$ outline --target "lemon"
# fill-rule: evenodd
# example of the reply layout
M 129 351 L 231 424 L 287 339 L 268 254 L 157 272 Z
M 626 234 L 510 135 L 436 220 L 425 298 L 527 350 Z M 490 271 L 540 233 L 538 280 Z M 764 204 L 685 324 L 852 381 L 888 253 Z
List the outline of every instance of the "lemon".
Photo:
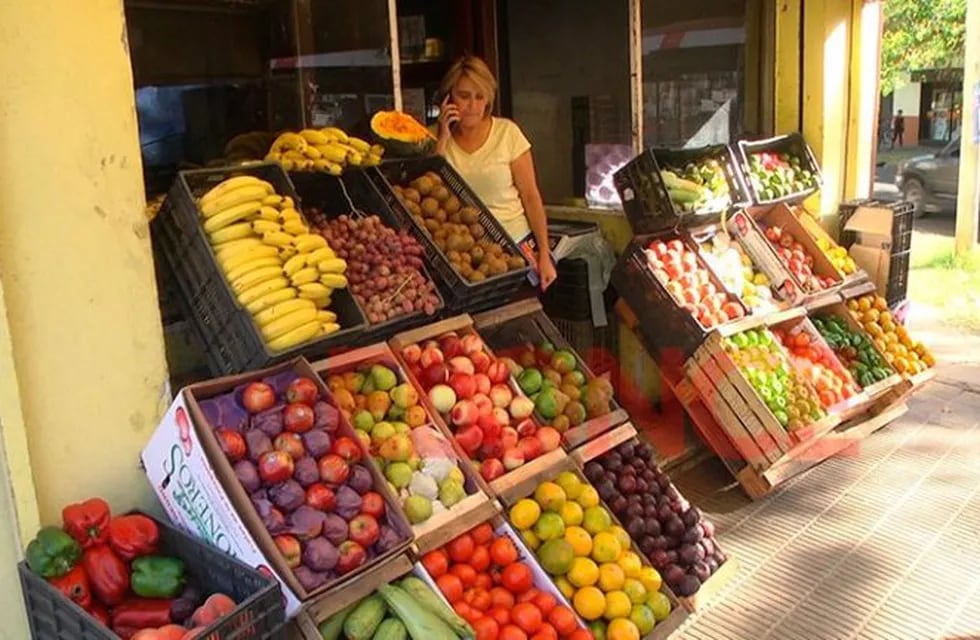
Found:
M 592 558 L 599 563 L 616 562 L 621 555 L 623 551 L 619 542 L 616 536 L 608 531 L 604 531 L 596 534 L 593 538 L 593 543 Z
M 622 551 L 626 551 L 630 549 L 631 545 L 631 540 L 629 534 L 621 527 L 617 525 L 614 525 L 609 528 L 608 532 L 612 534 L 616 537 L 620 544 Z
M 585 620 L 596 620 L 602 617 L 606 607 L 606 599 L 602 592 L 597 588 L 592 586 L 587 586 L 576 591 L 573 597 L 573 605 L 577 613 Z
M 629 597 L 633 604 L 641 604 L 645 602 L 647 598 L 647 590 L 639 580 L 634 578 L 627 578 L 624 582 L 622 589 Z
M 612 621 L 618 618 L 625 618 L 629 616 L 632 610 L 633 604 L 627 594 L 622 591 L 617 590 L 606 593 L 605 598 L 606 601 L 603 616 L 606 620 Z
M 554 584 L 566 599 L 571 599 L 576 591 L 574 586 L 564 577 L 558 577 L 553 579 Z
M 619 557 L 617 562 L 623 569 L 627 577 L 634 578 L 638 577 L 643 566 L 639 557 L 635 552 L 629 551 L 624 551 Z
M 666 619 L 671 614 L 671 604 L 669 598 L 663 593 L 659 591 L 649 594 L 646 604 L 654 614 L 656 621 L 660 622 Z
M 558 475 L 555 481 L 564 491 L 566 496 L 569 500 L 577 500 L 584 486 L 582 482 L 575 473 L 568 471 L 564 471 Z
M 564 504 L 560 512 L 560 515 L 566 526 L 576 526 L 582 524 L 584 516 L 584 512 L 581 506 L 575 502 L 569 501 Z
M 532 530 L 525 530 L 520 532 L 521 537 L 526 546 L 532 551 L 536 551 L 540 547 L 541 541 Z
M 656 619 L 651 609 L 643 604 L 635 604 L 631 612 L 629 618 L 636 626 L 641 635 L 645 636 L 653 630 L 656 624 Z
M 599 566 L 599 574 L 598 585 L 601 590 L 606 593 L 622 589 L 626 579 L 625 574 L 620 566 L 614 563 L 606 563 Z
M 581 492 L 578 497 L 577 502 L 585 509 L 598 506 L 600 501 L 598 493 L 596 489 L 590 485 L 584 485 L 581 490 Z
M 570 570 L 565 577 L 575 586 L 580 588 L 593 585 L 597 582 L 599 575 L 599 571 L 598 567 L 591 559 L 587 558 L 578 557 L 573 560 Z
M 531 528 L 537 521 L 541 514 L 541 509 L 537 502 L 533 500 L 525 498 L 518 501 L 511 509 L 509 514 L 511 522 L 514 526 L 520 530 L 526 530 Z
M 592 537 L 583 528 L 576 526 L 570 526 L 566 528 L 564 539 L 572 545 L 575 555 L 579 557 L 588 557 L 591 553 L 593 545 Z
M 656 592 L 660 590 L 662 583 L 662 578 L 658 571 L 652 567 L 643 567 L 640 572 L 638 578 L 648 593 Z
M 607 627 L 606 636 L 606 640 L 639 640 L 640 636 L 639 630 L 633 622 L 625 618 L 620 618 L 612 621 Z

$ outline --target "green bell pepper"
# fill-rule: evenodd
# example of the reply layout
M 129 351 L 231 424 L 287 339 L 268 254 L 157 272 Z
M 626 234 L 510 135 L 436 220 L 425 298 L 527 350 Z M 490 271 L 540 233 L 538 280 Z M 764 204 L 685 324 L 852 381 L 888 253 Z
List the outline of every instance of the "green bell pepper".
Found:
M 137 558 L 132 562 L 130 581 L 132 591 L 139 596 L 147 598 L 174 598 L 181 592 L 185 581 L 184 572 L 184 562 L 178 558 L 151 555 Z
M 25 553 L 27 564 L 33 572 L 45 578 L 56 578 L 66 575 L 78 562 L 81 556 L 81 545 L 64 531 L 56 527 L 49 526 L 41 529 L 28 546 Z

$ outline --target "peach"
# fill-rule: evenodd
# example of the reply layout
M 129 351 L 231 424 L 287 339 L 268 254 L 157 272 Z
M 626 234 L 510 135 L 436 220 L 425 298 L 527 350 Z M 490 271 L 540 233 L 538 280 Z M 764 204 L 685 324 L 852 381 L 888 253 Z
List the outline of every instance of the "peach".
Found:
M 523 451 L 515 446 L 506 449 L 503 458 L 503 465 L 506 470 L 512 470 L 524 464 L 525 460 Z
M 451 411 L 457 400 L 454 390 L 449 386 L 445 384 L 437 384 L 430 389 L 428 395 L 430 401 L 439 413 L 446 414 Z
M 485 351 L 478 351 L 471 354 L 467 354 L 473 363 L 475 371 L 478 373 L 483 373 L 487 371 L 492 363 L 491 357 Z
M 454 356 L 447 362 L 450 372 L 462 372 L 471 375 L 475 373 L 473 362 L 467 356 Z
M 490 378 L 484 373 L 476 373 L 474 376 L 477 386 L 477 393 L 488 395 L 492 386 Z
M 510 422 L 510 416 L 505 408 L 495 407 L 492 412 L 492 414 L 498 422 L 502 425 L 508 425 Z
M 419 364 L 424 368 L 426 368 L 433 364 L 443 363 L 445 359 L 444 353 L 439 349 L 435 347 L 427 347 L 421 350 Z
M 490 389 L 489 396 L 493 403 L 494 407 L 503 408 L 508 407 L 513 399 L 513 392 L 506 384 L 496 384 Z
M 439 345 L 446 358 L 452 358 L 460 355 L 463 353 L 459 337 L 453 332 L 439 337 Z
M 409 345 L 402 350 L 402 357 L 409 365 L 414 364 L 420 361 L 422 350 L 418 343 Z
M 503 475 L 505 471 L 504 466 L 500 460 L 496 458 L 490 458 L 482 461 L 480 468 L 480 472 L 485 481 L 489 482 Z
M 472 400 L 476 406 L 480 416 L 488 416 L 492 414 L 494 406 L 490 398 L 484 394 L 477 394 L 472 397 Z
M 495 384 L 504 383 L 510 378 L 510 371 L 507 365 L 498 359 L 497 361 L 491 363 L 486 372 L 491 382 Z
M 482 351 L 484 344 L 482 339 L 478 334 L 471 333 L 463 336 L 461 340 L 461 346 L 464 354 L 470 355 Z
M 533 412 L 535 403 L 528 398 L 523 396 L 518 396 L 513 398 L 509 408 L 510 415 L 517 420 L 527 419 Z
M 467 399 L 473 397 L 476 392 L 476 383 L 473 376 L 469 374 L 457 371 L 451 374 L 449 378 L 449 384 L 455 392 L 458 399 Z
M 458 427 L 471 425 L 477 421 L 479 414 L 477 407 L 471 400 L 461 400 L 452 408 L 450 418 L 453 424 Z
M 557 429 L 550 427 L 542 427 L 536 431 L 535 437 L 540 441 L 542 451 L 545 453 L 558 449 L 561 444 L 561 436 Z
M 501 436 L 500 434 L 501 441 L 505 449 L 516 447 L 519 440 L 519 435 L 514 427 L 506 426 L 501 431 Z

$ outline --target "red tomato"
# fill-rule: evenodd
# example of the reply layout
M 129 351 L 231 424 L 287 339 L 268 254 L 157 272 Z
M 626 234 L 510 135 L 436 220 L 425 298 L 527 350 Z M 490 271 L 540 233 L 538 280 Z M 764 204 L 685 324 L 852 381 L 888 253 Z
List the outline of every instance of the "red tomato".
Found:
M 509 608 L 499 606 L 495 606 L 487 613 L 491 617 L 502 627 L 510 622 L 510 613 Z
M 505 567 L 517 561 L 518 557 L 517 549 L 513 542 L 507 536 L 496 539 L 490 547 L 490 554 L 492 562 L 498 566 Z
M 436 579 L 443 575 L 447 572 L 449 560 L 447 555 L 444 550 L 439 549 L 428 553 L 423 556 L 422 561 L 423 566 L 432 578 Z
M 557 632 L 550 624 L 544 623 L 530 639 L 531 640 L 558 640 L 559 637 Z
M 495 587 L 489 591 L 494 607 L 502 607 L 508 610 L 514 606 L 515 602 L 514 596 L 506 589 L 502 587 Z
M 483 616 L 482 613 L 475 609 L 465 602 L 460 601 L 454 604 L 454 609 L 459 616 L 471 623 Z
M 474 568 L 478 572 L 484 572 L 490 565 L 490 554 L 486 546 L 477 546 L 472 553 L 468 564 Z
M 523 602 L 516 605 L 512 610 L 511 615 L 513 622 L 528 634 L 533 634 L 541 627 L 542 621 L 542 615 L 539 609 L 533 603 L 527 602 Z
M 474 586 L 476 579 L 477 573 L 472 567 L 467 564 L 456 564 L 450 569 L 450 573 L 458 577 L 464 587 L 469 588 Z
M 482 572 L 477 575 L 474 587 L 483 589 L 488 591 L 493 588 L 494 584 L 492 577 L 487 572 Z
M 541 612 L 543 616 L 548 616 L 552 610 L 557 604 L 557 599 L 549 593 L 543 592 L 539 592 L 534 598 L 533 602 Z
M 529 602 L 533 601 L 541 592 L 533 586 L 517 597 L 517 603 Z
M 499 633 L 499 625 L 492 617 L 484 616 L 471 623 L 475 634 L 475 640 L 496 640 Z
M 464 590 L 462 582 L 459 577 L 453 574 L 444 574 L 435 581 L 437 585 L 450 604 L 454 604 L 458 602 L 462 599 Z
M 487 545 L 492 541 L 494 536 L 493 529 L 489 523 L 484 523 L 471 530 L 470 534 L 476 545 Z
M 500 629 L 499 640 L 527 640 L 527 634 L 519 627 L 512 624 L 507 624 Z
M 492 605 L 492 600 L 488 591 L 481 589 L 475 588 L 471 590 L 471 596 L 469 602 L 470 606 L 482 612 L 488 611 Z
M 594 635 L 587 629 L 581 628 L 576 630 L 567 637 L 567 640 L 594 640 Z
M 547 616 L 548 621 L 560 635 L 564 636 L 573 633 L 578 626 L 575 614 L 568 607 L 561 605 L 556 605 Z
M 473 552 L 475 545 L 472 537 L 468 533 L 460 536 L 450 541 L 446 547 L 450 557 L 455 563 L 463 563 L 468 562 L 470 557 Z
M 524 563 L 516 562 L 506 567 L 502 574 L 502 583 L 505 588 L 515 594 L 520 594 L 525 592 L 532 587 L 533 578 L 531 570 Z

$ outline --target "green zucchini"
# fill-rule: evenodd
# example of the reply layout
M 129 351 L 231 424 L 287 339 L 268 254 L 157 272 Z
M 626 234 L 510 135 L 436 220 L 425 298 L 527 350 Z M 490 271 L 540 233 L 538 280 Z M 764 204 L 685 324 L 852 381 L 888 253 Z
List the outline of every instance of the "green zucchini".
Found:
M 407 640 L 407 631 L 403 623 L 398 618 L 389 618 L 382 621 L 374 635 L 372 640 Z
M 413 575 L 409 575 L 402 579 L 398 585 L 425 608 L 443 620 L 462 638 L 470 638 L 475 636 L 474 632 L 467 622 L 458 615 L 437 596 L 424 581 Z
M 346 620 L 343 627 L 344 633 L 348 640 L 371 640 L 378 627 L 384 618 L 387 610 L 384 599 L 376 593 L 363 599 Z
M 393 585 L 383 585 L 378 588 L 378 592 L 391 610 L 403 623 L 412 640 L 457 640 L 457 636 L 451 628 L 441 619 L 420 605 L 414 598 L 401 588 Z
M 346 620 L 359 603 L 355 602 L 334 614 L 318 625 L 318 629 L 323 640 L 339 640 Z

